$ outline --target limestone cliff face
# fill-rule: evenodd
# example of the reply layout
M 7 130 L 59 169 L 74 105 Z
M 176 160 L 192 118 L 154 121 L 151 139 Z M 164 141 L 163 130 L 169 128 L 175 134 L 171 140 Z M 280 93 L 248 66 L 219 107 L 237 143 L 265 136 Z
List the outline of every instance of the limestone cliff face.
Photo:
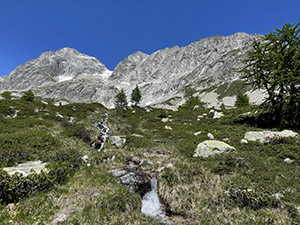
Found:
M 143 96 L 141 104 L 142 106 L 160 103 L 176 96 L 182 96 L 184 89 L 188 86 L 199 90 L 215 84 L 219 84 L 225 82 L 230 82 L 238 78 L 241 75 L 235 71 L 241 67 L 241 60 L 246 56 L 246 52 L 250 49 L 252 40 L 261 37 L 258 35 L 251 35 L 244 33 L 237 33 L 228 37 L 220 36 L 216 36 L 202 39 L 187 46 L 181 47 L 176 46 L 157 51 L 149 55 L 141 52 L 137 52 L 129 56 L 119 63 L 113 72 L 109 71 L 104 65 L 95 58 L 79 53 L 76 49 L 64 48 L 54 52 L 45 52 L 39 57 L 19 66 L 6 77 L 3 77 L 0 81 L 0 91 L 8 90 L 13 91 L 21 91 L 31 89 L 37 94 L 43 97 L 48 97 L 78 102 L 99 102 L 109 107 L 113 106 L 114 98 L 118 90 L 123 88 L 129 97 L 132 89 L 138 84 Z
M 254 38 L 259 38 L 259 35 L 251 35 L 244 33 L 238 33 L 227 37 L 217 36 L 202 39 L 185 47 L 181 47 L 176 46 L 157 51 L 150 55 L 139 53 L 134 53 L 119 63 L 109 79 L 109 83 L 119 88 L 124 88 L 128 95 L 135 86 L 139 85 L 143 95 L 142 106 L 165 101 L 176 95 L 186 87 L 191 86 L 199 89 L 223 82 L 229 82 L 237 79 L 240 75 L 237 71 L 241 66 L 241 61 L 246 55 L 247 50 L 251 47 L 251 43 Z

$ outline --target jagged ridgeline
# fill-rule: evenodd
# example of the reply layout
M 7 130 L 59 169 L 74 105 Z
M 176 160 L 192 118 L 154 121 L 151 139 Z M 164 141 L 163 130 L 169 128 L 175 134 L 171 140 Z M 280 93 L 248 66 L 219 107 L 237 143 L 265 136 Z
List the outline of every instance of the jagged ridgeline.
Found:
M 245 56 L 251 45 L 253 39 L 259 39 L 260 35 L 251 35 L 244 33 L 237 33 L 228 37 L 220 36 L 205 38 L 184 47 L 176 46 L 157 51 L 149 55 L 141 52 L 137 52 L 127 57 L 117 65 L 113 72 L 108 70 L 100 61 L 93 57 L 82 54 L 72 48 L 64 48 L 54 52 L 45 52 L 37 58 L 19 66 L 6 77 L 2 77 L 0 81 L 0 93 L 6 90 L 17 92 L 32 89 L 36 95 L 49 98 L 63 99 L 72 102 L 98 102 L 108 107 L 113 107 L 115 94 L 123 88 L 129 99 L 132 88 L 138 85 L 142 93 L 141 106 L 163 103 L 167 101 L 178 104 L 189 94 L 198 94 L 202 100 L 208 102 L 212 105 L 219 105 L 223 103 L 229 106 L 233 106 L 235 96 L 239 90 L 223 95 L 227 89 L 234 89 L 229 85 L 242 75 L 236 71 L 242 66 L 241 61 Z M 226 86 L 222 93 L 218 93 L 215 85 L 225 84 Z M 250 103 L 258 100 L 254 98 L 250 94 Z

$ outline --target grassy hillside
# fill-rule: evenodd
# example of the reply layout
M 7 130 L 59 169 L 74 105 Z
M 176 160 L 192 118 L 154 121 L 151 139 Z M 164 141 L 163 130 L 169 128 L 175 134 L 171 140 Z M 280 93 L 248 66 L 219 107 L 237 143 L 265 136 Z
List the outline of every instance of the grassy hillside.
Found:
M 107 122 L 112 131 L 112 135 L 126 136 L 126 145 L 120 149 L 107 142 L 100 153 L 90 147 L 91 141 L 95 139 L 99 131 L 94 127 L 93 122 L 103 117 L 105 108 L 99 104 L 72 104 L 64 106 L 55 106 L 38 101 L 26 102 L 19 100 L 0 100 L 0 157 L 1 167 L 11 166 L 16 163 L 34 160 L 49 162 L 48 166 L 49 174 L 31 176 L 25 181 L 18 177 L 10 178 L 11 185 L 4 193 L 13 193 L 17 196 L 3 196 L 0 208 L 0 224 L 158 224 L 158 222 L 140 213 L 141 202 L 139 195 L 130 192 L 118 183 L 120 182 L 107 171 L 125 166 L 128 157 L 147 161 L 140 168 L 151 175 L 158 173 L 159 183 L 159 193 L 170 219 L 178 224 L 299 224 L 300 194 L 300 178 L 299 174 L 300 164 L 300 139 L 282 139 L 266 144 L 255 143 L 241 144 L 240 142 L 246 131 L 263 130 L 259 127 L 252 127 L 239 121 L 245 121 L 243 114 L 257 109 L 249 108 L 222 110 L 225 115 L 222 119 L 212 119 L 208 109 L 203 108 L 200 103 L 190 101 L 176 112 L 159 109 L 148 110 L 139 108 L 123 110 L 109 110 L 110 115 Z M 194 151 L 199 143 L 207 139 L 207 133 L 213 134 L 216 140 L 224 140 L 237 149 L 236 153 L 204 158 L 192 158 Z M 23 183 L 30 184 L 32 188 L 19 194 Z M 84 155 L 88 155 L 91 166 L 87 166 L 80 158 Z M 0 186 L 7 187 L 7 177 L 2 171 L 2 180 Z M 278 193 L 282 195 L 280 201 L 271 195 Z M 295 161 L 290 164 L 284 162 L 285 157 Z M 197 120 L 198 116 L 205 113 L 209 116 Z M 192 110 L 196 104 L 201 105 L 198 109 Z M 198 131 L 203 131 L 198 136 L 193 135 Z M 167 124 L 172 130 L 164 129 Z M 168 118 L 167 122 L 162 122 L 163 118 Z M 107 160 L 114 156 L 115 160 L 111 161 Z M 43 182 L 43 186 L 37 184 Z

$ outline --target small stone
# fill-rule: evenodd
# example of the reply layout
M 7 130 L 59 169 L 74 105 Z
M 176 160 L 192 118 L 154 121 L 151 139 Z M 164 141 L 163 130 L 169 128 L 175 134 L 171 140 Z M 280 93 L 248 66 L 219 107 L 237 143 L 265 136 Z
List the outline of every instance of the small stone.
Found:
M 135 137 L 142 138 L 145 136 L 137 134 L 132 134 L 131 136 Z
M 209 139 L 214 139 L 214 136 L 210 133 L 208 133 L 207 136 Z
M 167 118 L 163 118 L 160 120 L 164 123 L 168 122 L 170 120 Z
M 194 135 L 197 136 L 203 132 L 201 131 L 197 131 L 199 132 L 195 132 Z
M 275 197 L 278 201 L 279 200 L 284 196 L 280 193 L 276 193 L 271 196 Z
M 241 139 L 241 144 L 248 144 L 248 141 L 245 139 Z
M 168 126 L 165 126 L 165 129 L 168 130 L 173 130 L 172 127 Z
M 195 105 L 193 108 L 193 110 L 199 109 L 199 105 Z
M 88 156 L 86 155 L 85 154 L 82 158 L 82 160 L 86 163 L 88 160 Z
M 218 119 L 224 116 L 225 115 L 221 112 L 214 112 L 213 120 L 214 119 Z
M 223 141 L 228 142 L 230 142 L 230 139 L 228 138 L 223 138 Z
M 170 163 L 168 163 L 166 167 L 167 168 L 174 168 L 174 165 Z
M 290 164 L 294 162 L 295 161 L 289 158 L 285 158 L 284 161 L 285 162 Z
M 56 112 L 56 117 L 64 118 L 63 115 L 59 114 L 61 113 Z

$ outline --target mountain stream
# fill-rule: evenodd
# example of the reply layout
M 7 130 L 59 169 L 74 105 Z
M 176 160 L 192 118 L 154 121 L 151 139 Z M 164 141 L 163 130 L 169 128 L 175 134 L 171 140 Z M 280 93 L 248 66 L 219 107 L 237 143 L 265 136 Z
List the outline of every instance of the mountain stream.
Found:
M 163 208 L 160 202 L 158 194 L 157 181 L 157 177 L 155 176 L 153 176 L 151 180 L 151 190 L 145 194 L 142 198 L 142 205 L 141 212 L 146 215 L 158 220 L 163 224 L 167 224 L 169 225 L 174 224 L 166 218 L 166 214 L 165 213 L 162 209 Z

